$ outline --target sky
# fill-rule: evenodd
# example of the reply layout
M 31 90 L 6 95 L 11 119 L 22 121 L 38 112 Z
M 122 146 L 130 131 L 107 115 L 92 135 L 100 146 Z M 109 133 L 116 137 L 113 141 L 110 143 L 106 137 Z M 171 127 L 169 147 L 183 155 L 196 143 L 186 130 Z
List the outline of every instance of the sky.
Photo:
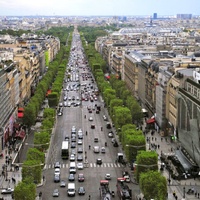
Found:
M 15 16 L 36 15 L 57 16 L 61 15 L 68 16 L 114 16 L 147 15 L 151 15 L 156 12 L 160 16 L 166 15 L 187 14 L 200 15 L 200 0 L 0 0 L 0 16 Z

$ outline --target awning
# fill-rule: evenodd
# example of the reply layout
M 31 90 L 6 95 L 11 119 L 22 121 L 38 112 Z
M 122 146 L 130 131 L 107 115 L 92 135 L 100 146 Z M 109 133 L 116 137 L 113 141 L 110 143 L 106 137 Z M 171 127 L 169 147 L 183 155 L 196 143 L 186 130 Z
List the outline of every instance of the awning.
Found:
M 24 108 L 20 107 L 19 106 L 18 111 L 19 111 L 23 112 L 24 110 Z
M 15 137 L 19 137 L 19 138 L 23 139 L 25 135 L 25 131 L 23 130 L 19 131 L 17 131 Z
M 18 118 L 23 118 L 24 114 L 23 112 L 18 112 Z
M 149 119 L 145 122 L 148 124 L 155 123 L 155 118 L 150 118 L 152 119 Z

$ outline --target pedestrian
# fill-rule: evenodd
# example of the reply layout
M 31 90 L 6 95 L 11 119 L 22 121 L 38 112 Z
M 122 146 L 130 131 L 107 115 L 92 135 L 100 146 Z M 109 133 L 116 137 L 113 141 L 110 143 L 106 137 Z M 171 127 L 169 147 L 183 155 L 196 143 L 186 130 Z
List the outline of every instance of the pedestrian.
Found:
M 87 135 L 87 130 L 86 132 L 86 137 Z
M 45 179 L 45 178 L 44 174 L 43 177 L 43 183 Z
M 161 141 L 162 143 L 163 139 L 161 136 Z
M 152 142 L 154 138 L 155 137 L 152 137 Z
M 88 200 L 92 199 L 91 198 L 90 194 Z
M 200 194 L 198 193 L 197 195 L 199 200 L 199 198 Z

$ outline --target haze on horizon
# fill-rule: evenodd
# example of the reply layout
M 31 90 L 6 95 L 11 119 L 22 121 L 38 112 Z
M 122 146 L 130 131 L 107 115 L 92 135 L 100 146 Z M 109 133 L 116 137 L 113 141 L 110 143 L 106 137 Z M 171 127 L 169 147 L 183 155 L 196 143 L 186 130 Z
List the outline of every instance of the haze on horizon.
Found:
M 158 16 L 170 15 L 183 14 L 187 14 L 200 15 L 200 0 L 137 0 L 36 0 L 32 1 L 24 0 L 0 0 L 0 16 L 28 16 L 32 15 L 55 16 L 111 16 L 147 15 L 151 15 L 154 13 L 158 13 Z

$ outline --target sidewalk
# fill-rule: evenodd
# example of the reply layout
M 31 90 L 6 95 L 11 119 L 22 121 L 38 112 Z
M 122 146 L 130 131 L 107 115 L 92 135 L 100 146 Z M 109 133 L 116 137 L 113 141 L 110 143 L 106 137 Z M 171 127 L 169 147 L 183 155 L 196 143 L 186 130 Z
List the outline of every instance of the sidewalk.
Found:
M 200 180 L 198 179 L 190 179 L 180 180 L 182 181 L 175 180 L 170 177 L 169 172 L 165 169 L 164 168 L 163 174 L 166 178 L 168 181 L 169 177 L 171 181 L 170 183 L 170 187 L 168 184 L 168 199 L 171 200 L 175 200 L 175 199 L 173 195 L 174 190 L 179 200 L 185 199 L 186 200 L 194 200 L 198 199 L 194 194 L 190 195 L 186 194 L 186 193 L 190 187 L 191 189 L 193 186 L 196 192 L 197 190 L 197 193 L 200 193 Z M 147 150 L 149 150 L 149 146 L 151 149 L 151 144 L 160 145 L 158 146 L 160 147 L 155 149 L 159 156 L 161 155 L 161 152 L 168 155 L 173 154 L 174 154 L 174 150 L 176 150 L 179 145 L 177 142 L 171 142 L 169 137 L 161 137 L 161 135 L 155 131 L 152 137 L 151 132 L 150 130 L 145 136 L 147 140 L 148 137 L 150 142 L 150 144 L 149 145 L 147 141 Z M 159 167 L 160 169 L 161 162 L 159 159 Z M 185 198 L 183 198 L 184 194 L 184 187 L 185 189 Z M 145 125 L 145 123 L 143 126 L 144 129 Z
M 6 156 L 9 156 L 8 152 L 8 148 L 6 146 L 2 152 L 4 156 L 2 157 L 4 158 L 0 158 L 0 190 L 5 189 L 9 187 L 14 189 L 14 188 L 18 183 L 18 182 L 22 180 L 21 173 L 21 167 L 19 167 L 19 170 L 16 170 L 13 166 L 11 169 L 11 164 L 13 163 L 13 159 L 14 159 L 17 153 L 18 152 L 12 151 L 10 154 L 10 155 L 12 158 L 12 162 L 10 161 L 8 165 L 7 163 L 7 170 L 5 168 L 5 172 L 7 171 L 7 175 L 6 176 L 6 172 L 4 176 L 2 173 L 3 169 L 3 165 L 4 167 L 6 163 Z M 10 194 L 2 195 L 0 192 L 0 197 L 3 197 L 4 199 L 5 200 L 10 200 L 12 199 Z

